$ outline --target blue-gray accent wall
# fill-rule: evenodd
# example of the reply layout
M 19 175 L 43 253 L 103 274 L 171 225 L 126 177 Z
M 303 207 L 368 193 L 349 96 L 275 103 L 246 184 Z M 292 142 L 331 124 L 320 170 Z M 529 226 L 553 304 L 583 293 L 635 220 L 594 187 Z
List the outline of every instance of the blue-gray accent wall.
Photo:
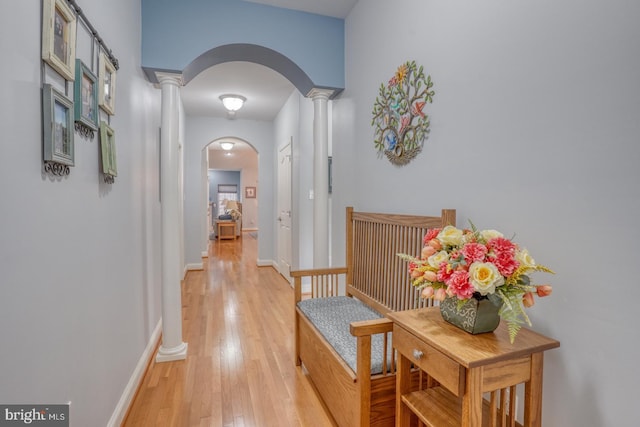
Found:
M 304 72 L 315 87 L 344 89 L 344 20 L 335 18 L 236 0 L 142 0 L 142 66 L 151 80 L 150 70 L 181 72 L 188 68 L 192 62 L 213 49 L 235 44 L 260 46 L 275 51 L 287 58 Z M 241 59 L 262 64 L 265 59 L 258 56 Z M 192 67 L 188 79 L 194 77 L 193 70 L 199 67 Z M 282 70 L 276 70 L 286 75 Z

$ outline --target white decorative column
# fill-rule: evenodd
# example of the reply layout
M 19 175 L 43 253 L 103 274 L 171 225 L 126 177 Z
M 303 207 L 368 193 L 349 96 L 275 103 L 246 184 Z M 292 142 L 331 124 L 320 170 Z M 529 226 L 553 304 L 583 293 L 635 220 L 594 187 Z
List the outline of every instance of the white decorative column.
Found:
M 187 354 L 187 344 L 182 341 L 182 314 L 181 293 L 179 211 L 179 149 L 178 145 L 179 133 L 179 88 L 182 84 L 181 75 L 158 73 L 157 76 L 161 86 L 161 224 L 162 290 L 162 343 L 156 356 L 156 361 L 161 362 L 185 359 Z
M 312 98 L 314 107 L 313 137 L 314 149 L 314 209 L 313 232 L 314 237 L 313 268 L 319 268 L 329 267 L 329 223 L 328 200 L 328 100 L 333 91 L 331 90 L 313 88 L 307 96 Z
M 202 212 L 203 220 L 203 229 L 201 235 L 201 254 L 202 258 L 208 257 L 209 231 L 211 218 L 214 214 L 214 212 L 209 212 L 209 208 L 208 179 L 208 145 L 202 150 L 201 159 L 201 202 L 203 206 Z M 210 213 L 211 217 L 208 217 Z

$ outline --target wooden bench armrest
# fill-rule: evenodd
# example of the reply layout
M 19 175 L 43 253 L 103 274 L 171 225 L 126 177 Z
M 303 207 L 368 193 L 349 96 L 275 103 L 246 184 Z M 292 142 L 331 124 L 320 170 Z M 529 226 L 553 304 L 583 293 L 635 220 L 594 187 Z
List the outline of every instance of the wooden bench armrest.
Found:
M 342 275 L 346 276 L 348 270 L 347 267 L 332 267 L 330 268 L 298 270 L 294 270 L 290 272 L 290 276 L 294 278 L 294 295 L 296 304 L 302 300 L 302 277 L 311 277 L 311 298 L 334 296 L 338 295 L 338 287 L 339 283 L 338 278 Z
M 387 318 L 381 318 L 372 320 L 352 322 L 350 325 L 350 331 L 352 335 L 356 336 L 357 344 L 357 359 L 356 363 L 357 369 L 356 375 L 358 381 L 362 384 L 364 389 L 370 392 L 371 378 L 372 335 L 382 333 L 384 333 L 384 342 L 381 355 L 383 360 L 382 375 L 385 376 L 395 372 L 395 357 L 389 341 L 387 332 L 392 332 L 394 322 Z M 390 358 L 390 365 L 388 362 Z
M 350 333 L 356 337 L 381 333 L 392 332 L 393 327 L 393 323 L 390 319 L 384 318 L 377 319 L 364 321 L 351 322 L 350 327 Z

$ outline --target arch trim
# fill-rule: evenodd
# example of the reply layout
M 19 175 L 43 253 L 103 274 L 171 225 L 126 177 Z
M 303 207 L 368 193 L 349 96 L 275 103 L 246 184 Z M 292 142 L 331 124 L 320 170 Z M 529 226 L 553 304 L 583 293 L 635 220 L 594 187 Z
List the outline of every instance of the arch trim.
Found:
M 186 84 L 201 72 L 210 67 L 222 63 L 236 61 L 245 61 L 260 64 L 272 69 L 287 78 L 303 95 L 308 96 L 315 89 L 326 89 L 332 91 L 331 100 L 341 92 L 343 88 L 324 87 L 316 86 L 305 72 L 296 64 L 284 55 L 272 49 L 253 44 L 238 43 L 236 44 L 229 44 L 213 48 L 197 57 L 181 71 L 159 69 L 143 67 L 148 79 L 153 83 L 158 83 L 156 73 L 182 73 L 183 84 Z

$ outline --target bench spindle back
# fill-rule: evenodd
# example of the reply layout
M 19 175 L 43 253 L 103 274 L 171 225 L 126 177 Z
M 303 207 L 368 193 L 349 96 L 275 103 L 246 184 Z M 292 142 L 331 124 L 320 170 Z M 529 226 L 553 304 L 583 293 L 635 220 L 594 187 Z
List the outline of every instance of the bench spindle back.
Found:
M 381 313 L 431 306 L 433 301 L 420 298 L 419 291 L 415 289 L 411 283 L 406 262 L 398 257 L 398 252 L 419 256 L 423 245 L 423 238 L 429 228 L 455 225 L 455 210 L 444 209 L 439 217 L 354 212 L 352 207 L 347 207 L 347 294 L 361 299 Z

